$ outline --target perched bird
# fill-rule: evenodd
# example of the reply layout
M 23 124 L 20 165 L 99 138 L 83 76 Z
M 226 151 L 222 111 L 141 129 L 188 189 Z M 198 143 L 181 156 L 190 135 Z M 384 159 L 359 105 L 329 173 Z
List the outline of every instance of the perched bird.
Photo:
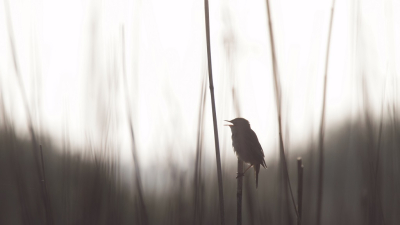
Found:
M 267 169 L 267 166 L 264 159 L 264 155 L 263 150 L 254 131 L 251 128 L 249 123 L 247 119 L 241 118 L 237 118 L 229 121 L 228 120 L 224 120 L 231 123 L 226 126 L 230 126 L 232 134 L 232 143 L 235 152 L 238 158 L 251 165 L 241 174 L 238 174 L 238 177 L 243 176 L 246 171 L 252 166 L 253 166 L 255 172 L 256 180 L 256 189 L 258 186 L 258 174 L 260 170 L 260 165 Z

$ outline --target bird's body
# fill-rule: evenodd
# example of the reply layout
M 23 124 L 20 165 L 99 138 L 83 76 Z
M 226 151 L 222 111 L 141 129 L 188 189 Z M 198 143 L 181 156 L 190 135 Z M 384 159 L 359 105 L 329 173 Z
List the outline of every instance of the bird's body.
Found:
M 232 133 L 232 144 L 234 148 L 234 152 L 235 152 L 238 158 L 254 167 L 256 178 L 256 187 L 258 187 L 258 174 L 260 170 L 260 165 L 267 169 L 267 166 L 264 159 L 264 155 L 263 150 L 254 131 L 251 128 L 249 123 L 246 119 L 242 118 L 237 118 L 231 121 L 227 121 L 234 125 L 229 125 L 231 129 Z

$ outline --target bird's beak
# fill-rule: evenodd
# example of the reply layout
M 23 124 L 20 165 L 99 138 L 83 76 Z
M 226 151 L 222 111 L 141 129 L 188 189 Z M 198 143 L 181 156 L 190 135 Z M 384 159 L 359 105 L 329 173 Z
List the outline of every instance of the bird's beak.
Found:
M 223 120 L 225 121 L 229 123 L 230 124 L 224 124 L 224 126 L 233 126 L 235 125 L 228 120 Z

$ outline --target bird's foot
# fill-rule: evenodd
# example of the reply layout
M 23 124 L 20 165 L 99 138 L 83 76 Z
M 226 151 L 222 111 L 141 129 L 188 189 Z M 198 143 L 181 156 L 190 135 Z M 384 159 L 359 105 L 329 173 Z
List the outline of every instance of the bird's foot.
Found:
M 244 173 L 237 173 L 237 175 L 236 179 L 237 179 L 244 176 Z

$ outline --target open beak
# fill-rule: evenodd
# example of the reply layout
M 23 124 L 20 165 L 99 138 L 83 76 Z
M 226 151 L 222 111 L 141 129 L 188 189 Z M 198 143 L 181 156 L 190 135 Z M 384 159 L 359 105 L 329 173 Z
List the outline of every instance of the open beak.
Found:
M 233 126 L 235 125 L 228 120 L 223 120 L 225 121 L 229 123 L 230 124 L 224 124 L 224 126 Z

